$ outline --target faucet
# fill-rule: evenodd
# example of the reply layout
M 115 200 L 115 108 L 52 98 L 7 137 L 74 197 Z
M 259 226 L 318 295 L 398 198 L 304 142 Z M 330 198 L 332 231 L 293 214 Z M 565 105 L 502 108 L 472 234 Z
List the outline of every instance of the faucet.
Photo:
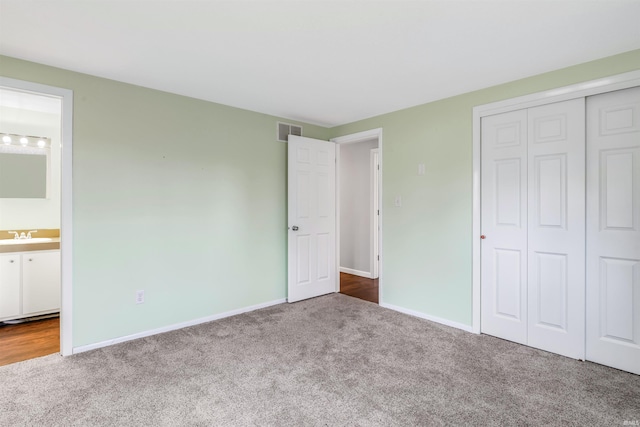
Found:
M 35 233 L 39 231 L 37 230 L 30 230 L 27 235 L 25 232 L 23 232 L 19 233 L 15 231 L 8 231 L 8 233 L 13 233 L 14 235 L 13 239 L 31 239 L 32 237 L 31 233 Z

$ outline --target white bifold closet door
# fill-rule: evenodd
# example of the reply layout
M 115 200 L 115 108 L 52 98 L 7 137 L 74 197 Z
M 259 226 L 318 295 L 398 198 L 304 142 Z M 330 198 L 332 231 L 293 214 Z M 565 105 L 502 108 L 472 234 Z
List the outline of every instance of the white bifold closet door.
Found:
M 584 98 L 486 117 L 482 119 L 481 227 L 484 237 L 481 250 L 481 330 L 485 333 L 571 357 L 584 359 L 585 183 L 585 109 Z
M 587 101 L 588 124 L 587 131 L 587 285 L 586 351 L 587 359 L 640 375 L 640 87 L 589 97 Z
M 584 359 L 585 268 L 585 104 L 583 98 L 528 109 L 528 159 L 529 165 L 528 210 L 528 345 L 577 359 Z
M 482 118 L 481 135 L 482 140 L 481 155 L 482 166 L 481 171 L 481 230 L 486 238 L 482 241 L 481 252 L 481 328 L 482 332 L 522 344 L 527 344 L 527 164 L 527 110 L 522 110 Z

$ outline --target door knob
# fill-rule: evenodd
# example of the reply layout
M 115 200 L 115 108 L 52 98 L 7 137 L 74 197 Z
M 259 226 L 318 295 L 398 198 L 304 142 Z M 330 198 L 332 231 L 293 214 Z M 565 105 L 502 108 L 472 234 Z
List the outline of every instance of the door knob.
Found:
M 297 226 L 292 226 L 292 230 L 294 231 L 298 231 L 299 229 L 299 227 Z

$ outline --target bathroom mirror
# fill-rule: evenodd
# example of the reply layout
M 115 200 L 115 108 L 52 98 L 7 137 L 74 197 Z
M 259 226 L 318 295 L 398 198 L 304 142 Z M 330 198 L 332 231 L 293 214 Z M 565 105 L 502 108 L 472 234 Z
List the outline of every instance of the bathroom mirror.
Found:
M 48 155 L 46 153 L 38 154 L 28 154 L 0 152 L 0 198 L 47 198 Z

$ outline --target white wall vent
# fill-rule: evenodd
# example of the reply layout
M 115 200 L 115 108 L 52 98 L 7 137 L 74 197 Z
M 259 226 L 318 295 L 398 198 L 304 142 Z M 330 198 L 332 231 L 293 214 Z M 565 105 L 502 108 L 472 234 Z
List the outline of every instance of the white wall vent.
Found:
M 290 134 L 298 136 L 302 136 L 302 127 L 295 125 L 281 122 L 277 122 L 277 141 L 282 142 L 288 142 L 288 135 Z

